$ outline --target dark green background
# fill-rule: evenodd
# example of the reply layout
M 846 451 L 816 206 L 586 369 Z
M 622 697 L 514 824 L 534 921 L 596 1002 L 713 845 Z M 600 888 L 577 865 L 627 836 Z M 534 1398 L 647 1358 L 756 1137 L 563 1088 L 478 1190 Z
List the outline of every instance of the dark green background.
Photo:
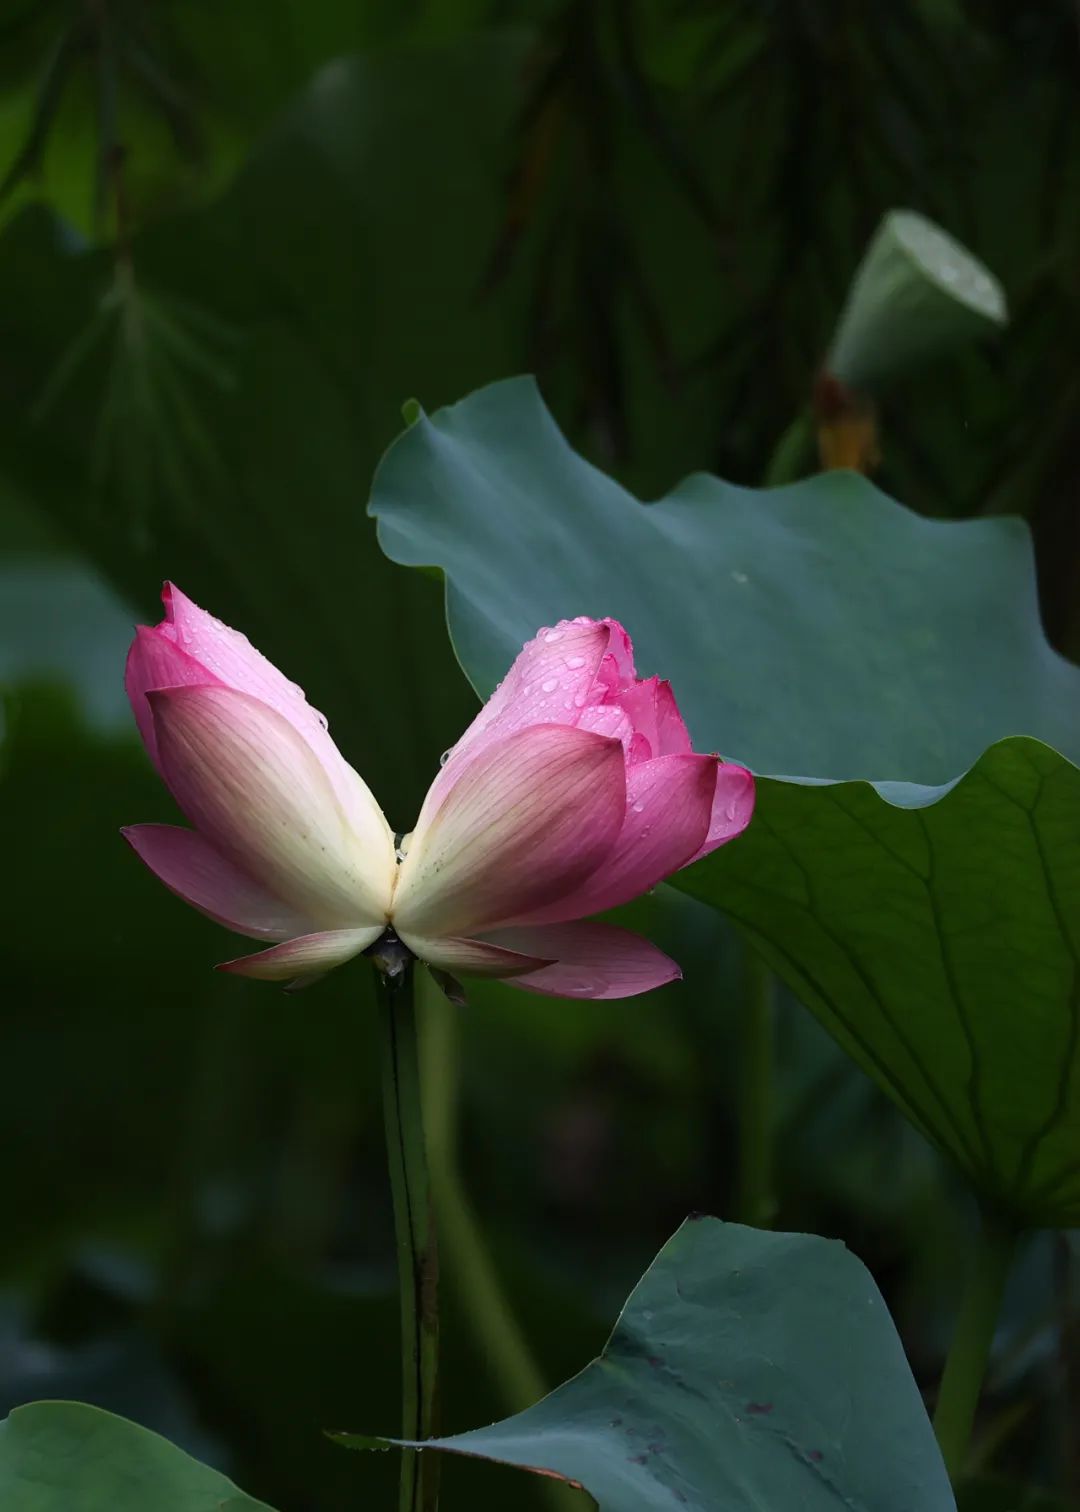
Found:
M 911 0 L 886 8 L 820 1 L 347 4 L 332 0 L 110 0 L 104 30 L 62 0 L 9 1 L 0 8 L 0 169 L 13 164 L 0 233 L 0 856 L 3 860 L 0 1037 L 0 1408 L 45 1395 L 81 1396 L 164 1432 L 285 1512 L 383 1505 L 395 1468 L 388 1456 L 351 1456 L 321 1437 L 322 1428 L 393 1431 L 397 1419 L 396 1306 L 369 1003 L 359 967 L 298 998 L 210 974 L 233 944 L 155 885 L 117 839 L 119 824 L 169 817 L 169 803 L 133 739 L 119 682 L 132 621 L 153 618 L 164 575 L 250 636 L 306 688 L 399 827 L 407 827 L 437 761 L 475 705 L 445 637 L 439 583 L 383 559 L 364 509 L 375 465 L 411 395 L 430 412 L 490 380 L 530 369 L 572 443 L 644 498 L 698 469 L 754 486 L 809 392 L 859 255 L 883 211 L 899 203 L 927 212 L 968 244 L 1005 283 L 1014 319 L 1001 340 L 911 376 L 882 402 L 880 486 L 927 517 L 1022 513 L 1034 529 L 1043 622 L 1060 651 L 1077 651 L 1080 190 L 1080 45 L 1074 8 Z M 541 1369 L 553 1385 L 596 1353 L 629 1287 L 689 1209 L 734 1216 L 735 1023 L 743 961 L 733 938 L 694 900 L 659 894 L 636 915 L 685 965 L 686 984 L 628 1004 L 562 1005 L 487 987 L 462 1015 L 463 1160 L 469 1190 Z M 844 1237 L 875 1272 L 923 1384 L 936 1381 L 971 1216 L 967 1192 L 795 1004 L 780 1004 L 779 1224 Z M 1080 1471 L 1063 1429 L 1080 1411 L 1067 1239 L 1041 1234 L 1026 1245 L 1007 1303 L 981 1429 L 1000 1473 L 1076 1499 Z M 448 1286 L 447 1430 L 473 1427 L 507 1411 Z M 512 1472 L 456 1461 L 447 1466 L 447 1507 L 516 1504 L 535 1493 Z M 977 1485 L 972 1507 L 1021 1506 L 1019 1496 Z

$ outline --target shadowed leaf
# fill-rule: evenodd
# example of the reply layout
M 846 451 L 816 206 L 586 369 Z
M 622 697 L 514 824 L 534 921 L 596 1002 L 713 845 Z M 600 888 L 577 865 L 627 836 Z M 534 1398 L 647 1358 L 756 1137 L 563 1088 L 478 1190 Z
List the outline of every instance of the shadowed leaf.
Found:
M 767 1233 L 702 1217 L 688 1220 L 667 1244 L 632 1293 L 600 1358 L 533 1407 L 493 1426 L 428 1442 L 431 1447 L 512 1464 L 577 1483 L 595 1497 L 602 1512 L 741 1512 L 751 1506 L 827 1512 L 872 1506 L 876 1512 L 949 1512 L 955 1505 L 930 1425 L 891 1320 L 869 1272 L 842 1245 L 813 1236 Z M 391 1441 L 337 1434 L 337 1441 L 356 1448 L 387 1447 Z

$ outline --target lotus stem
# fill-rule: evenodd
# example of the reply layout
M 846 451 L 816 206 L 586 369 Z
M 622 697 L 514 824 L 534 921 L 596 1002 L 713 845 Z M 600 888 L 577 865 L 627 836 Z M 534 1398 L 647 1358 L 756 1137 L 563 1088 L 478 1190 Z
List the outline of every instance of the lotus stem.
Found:
M 988 1217 L 983 1222 L 971 1264 L 941 1382 L 934 1419 L 934 1429 L 951 1479 L 955 1481 L 964 1469 L 981 1390 L 989 1359 L 1003 1292 L 1013 1258 L 1016 1236 L 1015 1229 Z
M 421 1067 L 434 1207 L 437 1215 L 446 1280 L 460 1291 L 461 1302 L 509 1414 L 521 1411 L 543 1397 L 548 1389 L 503 1288 L 461 1175 L 458 1150 L 460 1029 L 460 1012 L 425 975 L 417 985 L 422 1030 Z
M 418 1442 L 437 1433 L 439 1313 L 438 1309 L 438 1261 L 423 1129 L 417 1031 L 414 998 L 414 963 L 408 952 L 389 933 L 372 954 L 378 971 L 378 995 L 381 1025 L 383 1106 L 396 1235 L 401 1311 L 402 1369 L 402 1439 Z M 403 1449 L 398 1512 L 434 1512 L 438 1504 L 439 1455 Z
M 771 1225 L 777 1208 L 774 1187 L 774 1111 L 775 981 L 766 963 L 750 946 L 746 946 L 739 1063 L 738 1140 L 738 1192 L 737 1209 L 740 1221 L 763 1229 Z

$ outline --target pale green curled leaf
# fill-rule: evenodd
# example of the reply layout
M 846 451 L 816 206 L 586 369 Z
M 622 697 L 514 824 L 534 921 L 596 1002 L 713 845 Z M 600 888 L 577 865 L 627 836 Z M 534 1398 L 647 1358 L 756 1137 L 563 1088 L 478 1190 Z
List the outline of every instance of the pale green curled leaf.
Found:
M 524 639 L 561 616 L 615 614 L 633 634 L 641 673 L 670 677 L 698 749 L 716 749 L 776 778 L 759 779 L 756 817 L 745 835 L 675 881 L 733 916 L 842 1044 L 991 1201 L 1024 1222 L 1080 1222 L 1080 1093 L 1077 942 L 1080 914 L 1080 771 L 1045 746 L 1080 755 L 1080 672 L 1050 648 L 1040 625 L 1028 531 L 1016 521 L 937 522 L 912 515 L 855 475 L 829 474 L 777 491 L 753 492 L 697 474 L 657 504 L 643 505 L 573 453 L 528 380 L 495 385 L 415 425 L 396 442 L 377 473 L 372 501 L 384 547 L 395 560 L 444 569 L 451 636 L 474 687 L 488 694 Z
M 7 1512 L 273 1512 L 267 1505 L 246 1495 L 222 1474 L 197 1461 L 159 1435 L 115 1415 L 81 1402 L 36 1402 L 16 1409 L 0 1425 L 0 1506 Z
M 842 1244 L 813 1236 L 769 1233 L 704 1217 L 688 1220 L 660 1253 L 633 1291 L 600 1358 L 537 1404 L 493 1426 L 429 1441 L 433 1447 L 556 1475 L 586 1489 L 604 1512 L 741 1512 L 751 1507 L 821 1512 L 871 1508 L 878 1512 L 949 1512 L 955 1505 L 926 1412 L 884 1303 L 868 1271 Z M 390 1441 L 343 1435 L 337 1441 L 356 1447 L 386 1447 Z
M 826 362 L 827 371 L 854 388 L 873 393 L 927 361 L 940 357 L 1000 329 L 1008 320 L 1005 294 L 994 275 L 953 237 L 924 216 L 909 210 L 892 210 L 884 216 L 854 276 Z

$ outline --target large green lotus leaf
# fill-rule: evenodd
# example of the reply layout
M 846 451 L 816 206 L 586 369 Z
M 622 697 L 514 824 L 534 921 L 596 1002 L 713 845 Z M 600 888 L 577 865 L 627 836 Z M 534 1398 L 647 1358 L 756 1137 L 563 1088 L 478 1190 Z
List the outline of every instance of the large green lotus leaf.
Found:
M 745 837 L 681 876 L 680 885 L 724 910 L 749 933 L 764 955 L 861 1065 L 886 1088 L 923 1132 L 956 1159 L 979 1190 L 1023 1224 L 1074 1226 L 1080 1218 L 1080 770 L 1043 744 L 1020 736 L 992 746 L 960 781 L 926 807 L 896 807 L 866 782 L 815 786 L 766 782 L 758 814 Z
M 249 1498 L 224 1476 L 195 1460 L 162 1437 L 127 1420 L 80 1402 L 36 1402 L 15 1410 L 0 1425 L 0 1505 L 8 1512 L 150 1512 L 258 1512 L 271 1512 L 266 1503 Z
M 885 1305 L 867 1269 L 840 1244 L 814 1236 L 776 1234 L 702 1218 L 688 1220 L 666 1245 L 631 1295 L 599 1359 L 525 1412 L 490 1427 L 431 1441 L 436 1447 L 556 1475 L 587 1489 L 603 1512 L 743 1512 L 748 1506 L 818 1512 L 874 1507 L 875 1512 L 945 1512 L 955 1504 L 925 1410 Z M 342 1435 L 341 1442 L 368 1448 L 388 1442 Z
M 1080 1213 L 1076 921 L 1080 916 L 1080 771 L 1027 733 L 1075 755 L 1080 746 L 1080 673 L 1048 647 L 1039 623 L 1026 529 L 1006 520 L 946 524 L 914 516 L 853 475 L 833 475 L 759 494 L 696 475 L 660 503 L 644 506 L 574 454 L 557 431 L 529 380 L 495 385 L 411 427 L 385 457 L 371 499 L 384 546 L 397 561 L 438 565 L 446 572 L 449 621 L 460 658 L 479 692 L 488 693 L 526 635 L 561 615 L 614 613 L 632 630 L 642 671 L 671 677 L 698 747 L 719 749 L 761 771 L 793 775 L 760 780 L 757 815 L 746 835 L 678 878 L 679 885 L 731 913 L 841 1043 L 989 1198 L 1026 1222 L 1076 1222 Z
M 376 476 L 371 504 L 385 551 L 396 561 L 444 569 L 451 631 L 461 661 L 478 690 L 489 693 L 526 637 L 557 617 L 612 614 L 628 625 L 644 671 L 670 677 L 699 748 L 716 748 L 764 773 L 835 780 L 852 778 L 934 785 L 954 780 L 996 739 L 1024 732 L 1080 758 L 1080 672 L 1048 646 L 1040 624 L 1027 528 L 1012 519 L 944 522 L 913 515 L 853 473 L 828 474 L 765 493 L 694 474 L 661 501 L 646 507 L 576 454 L 562 437 L 530 378 L 492 385 L 412 426 L 388 452 Z

